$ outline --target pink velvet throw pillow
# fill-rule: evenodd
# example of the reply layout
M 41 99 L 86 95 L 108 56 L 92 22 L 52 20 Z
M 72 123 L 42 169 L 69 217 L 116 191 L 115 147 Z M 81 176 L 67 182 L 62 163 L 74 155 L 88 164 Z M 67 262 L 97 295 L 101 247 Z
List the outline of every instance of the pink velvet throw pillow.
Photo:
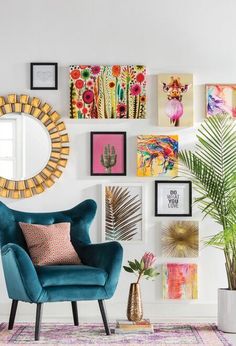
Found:
M 25 238 L 31 258 L 33 263 L 40 266 L 45 265 L 70 264 L 80 264 L 81 262 L 70 240 L 70 223 L 65 222 L 49 225 L 30 224 L 21 222 L 18 222 L 21 228 Z

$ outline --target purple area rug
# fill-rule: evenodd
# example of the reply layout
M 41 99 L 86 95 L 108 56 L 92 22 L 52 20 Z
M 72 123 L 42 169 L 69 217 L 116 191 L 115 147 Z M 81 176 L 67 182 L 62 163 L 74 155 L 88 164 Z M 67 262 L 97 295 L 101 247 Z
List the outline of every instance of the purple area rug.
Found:
M 78 345 L 82 346 L 97 345 L 97 346 L 106 345 L 116 346 L 123 345 L 129 345 L 133 346 L 142 345 L 198 345 L 219 346 L 217 345 L 233 346 L 217 328 L 215 324 L 188 324 L 166 323 L 154 324 L 154 334 L 132 334 L 120 335 L 112 334 L 110 337 L 105 335 L 103 326 L 100 324 L 83 324 L 78 327 L 66 324 L 42 324 L 40 341 L 34 342 L 34 324 L 15 324 L 13 331 L 8 331 L 6 322 L 0 325 L 0 345 L 12 344 L 23 345 L 27 344 L 31 345 L 35 344 L 40 345 Z M 110 327 L 114 328 L 114 324 Z

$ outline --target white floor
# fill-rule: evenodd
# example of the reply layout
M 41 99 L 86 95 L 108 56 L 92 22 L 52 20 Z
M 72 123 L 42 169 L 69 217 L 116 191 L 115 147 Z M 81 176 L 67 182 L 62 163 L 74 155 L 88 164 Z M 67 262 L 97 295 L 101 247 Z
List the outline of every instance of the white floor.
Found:
M 236 334 L 233 334 L 225 333 L 225 337 L 232 343 L 232 346 L 236 346 Z

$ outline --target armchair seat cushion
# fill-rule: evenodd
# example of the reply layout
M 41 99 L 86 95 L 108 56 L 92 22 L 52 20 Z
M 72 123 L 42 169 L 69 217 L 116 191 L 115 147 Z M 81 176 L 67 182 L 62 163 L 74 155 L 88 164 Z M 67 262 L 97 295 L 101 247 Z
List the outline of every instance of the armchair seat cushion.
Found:
M 35 267 L 38 274 L 39 280 L 41 283 L 42 287 L 61 286 L 94 286 L 92 285 L 100 286 L 104 286 L 106 282 L 108 275 L 106 271 L 102 269 L 95 267 L 88 266 L 80 264 L 81 265 L 71 265 L 37 266 Z

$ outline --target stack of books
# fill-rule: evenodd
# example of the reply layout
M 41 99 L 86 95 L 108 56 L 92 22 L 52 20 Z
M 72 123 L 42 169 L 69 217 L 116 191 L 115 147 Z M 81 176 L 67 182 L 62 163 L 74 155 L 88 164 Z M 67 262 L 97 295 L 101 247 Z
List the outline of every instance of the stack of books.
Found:
M 154 333 L 153 325 L 151 324 L 149 319 L 145 319 L 138 322 L 134 322 L 126 320 L 117 320 L 116 323 L 115 334 L 129 334 L 136 333 L 134 334 L 141 333 L 139 334 L 146 333 Z

